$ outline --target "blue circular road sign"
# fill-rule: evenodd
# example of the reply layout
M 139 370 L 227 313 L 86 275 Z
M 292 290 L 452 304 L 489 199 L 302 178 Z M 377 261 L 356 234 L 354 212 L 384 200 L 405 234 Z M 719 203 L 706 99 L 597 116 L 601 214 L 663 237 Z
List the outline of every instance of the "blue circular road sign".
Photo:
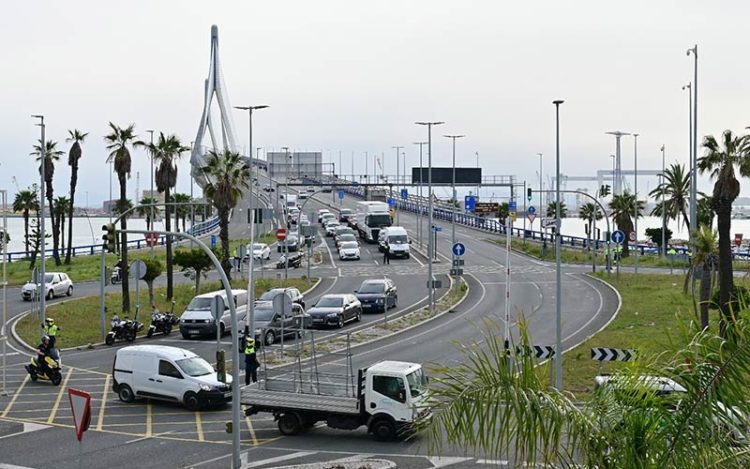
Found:
M 340 191 L 339 190 L 338 195 L 339 200 L 343 200 L 345 195 L 344 191 Z
M 531 214 L 535 214 L 536 210 L 537 209 L 533 206 L 529 206 L 527 209 L 527 213 Z
M 611 241 L 619 245 L 623 243 L 625 239 L 625 233 L 620 230 L 616 230 L 612 232 L 611 237 Z
M 464 253 L 466 249 L 464 244 L 459 242 L 456 243 L 452 245 L 452 252 L 457 256 L 462 256 Z

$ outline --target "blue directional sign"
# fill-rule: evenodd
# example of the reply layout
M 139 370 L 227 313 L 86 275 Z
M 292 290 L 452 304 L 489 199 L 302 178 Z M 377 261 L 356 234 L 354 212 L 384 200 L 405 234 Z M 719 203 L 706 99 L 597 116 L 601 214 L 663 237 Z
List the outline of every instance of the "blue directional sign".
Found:
M 536 208 L 534 206 L 531 206 L 527 207 L 527 213 L 530 214 L 535 214 L 536 212 Z
M 612 232 L 611 237 L 611 241 L 619 245 L 623 243 L 625 239 L 625 233 L 620 230 L 616 230 Z
M 452 251 L 455 256 L 462 256 L 464 253 L 466 249 L 464 244 L 458 242 L 452 245 Z
M 215 235 L 211 235 L 210 242 L 212 250 L 213 249 L 215 249 L 217 244 L 217 236 Z
M 345 196 L 345 195 L 344 191 L 340 191 L 339 190 L 338 195 L 339 200 L 343 200 Z
M 400 194 L 401 198 L 405 200 L 408 199 L 408 191 L 406 188 L 402 188 L 400 192 Z
M 467 211 L 474 212 L 475 210 L 476 203 L 477 199 L 477 196 L 471 195 L 467 195 L 469 196 L 465 196 L 464 210 Z
M 442 231 L 442 227 L 438 226 L 434 226 L 433 224 L 432 229 L 433 232 L 438 232 Z
M 390 197 L 388 197 L 387 200 L 388 205 L 392 208 L 395 207 L 396 203 L 396 201 L 394 198 Z
M 510 201 L 508 205 L 509 205 L 509 211 L 515 211 L 517 210 L 517 206 L 516 201 Z

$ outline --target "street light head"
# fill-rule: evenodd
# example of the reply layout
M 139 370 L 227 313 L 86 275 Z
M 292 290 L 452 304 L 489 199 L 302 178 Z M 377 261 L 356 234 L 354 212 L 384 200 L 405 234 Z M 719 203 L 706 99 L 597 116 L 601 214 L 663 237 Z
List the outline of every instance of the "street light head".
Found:
M 630 133 L 618 131 L 609 131 L 604 133 L 614 135 L 618 137 L 623 136 L 631 135 Z
M 434 121 L 432 122 L 415 122 L 415 124 L 420 125 L 440 125 L 446 123 L 442 121 Z
M 257 106 L 253 106 L 252 109 L 262 109 L 267 108 L 270 106 L 268 105 L 259 105 Z
M 564 100 L 557 100 L 553 101 L 553 104 L 558 105 L 562 104 L 563 102 L 564 104 Z
M 248 110 L 252 109 L 252 107 L 246 106 L 234 106 L 235 109 L 242 110 Z
M 665 145 L 662 145 L 660 149 L 661 152 L 662 150 L 662 153 L 665 149 Z

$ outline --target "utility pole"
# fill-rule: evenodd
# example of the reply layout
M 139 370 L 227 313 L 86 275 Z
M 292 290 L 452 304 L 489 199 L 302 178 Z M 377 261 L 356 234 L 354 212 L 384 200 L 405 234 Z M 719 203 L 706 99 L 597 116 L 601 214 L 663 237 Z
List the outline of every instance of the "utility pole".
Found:
M 420 156 L 419 163 L 420 173 L 418 188 L 418 209 L 417 218 L 418 222 L 417 231 L 421 250 L 423 248 L 423 226 L 422 203 L 422 196 L 423 198 L 422 187 L 423 183 L 422 180 L 423 170 L 422 172 L 423 164 L 423 146 L 428 144 L 428 142 L 414 142 L 415 145 L 419 145 Z
M 554 355 L 556 367 L 556 388 L 562 392 L 562 335 L 561 313 L 562 306 L 561 302 L 562 298 L 561 277 L 561 238 L 560 231 L 561 227 L 560 216 L 560 207 L 561 203 L 560 194 L 560 146 L 559 123 L 559 106 L 565 101 L 561 100 L 552 101 L 556 108 L 556 231 L 555 235 L 556 257 L 556 346 Z M 619 136 L 618 138 L 618 153 L 619 151 Z
M 146 130 L 150 135 L 150 145 L 149 149 L 151 166 L 150 169 L 150 198 L 152 201 L 152 205 L 156 202 L 154 198 L 154 153 L 153 138 L 154 130 Z M 154 259 L 155 255 L 154 248 L 154 240 L 151 234 L 149 235 L 150 255 L 151 259 Z M 153 229 L 153 225 L 155 220 L 155 214 L 153 205 L 152 206 L 150 210 L 150 218 L 149 229 Z M 135 203 L 139 203 L 137 199 Z M 176 231 L 179 231 L 178 227 Z
M 46 248 L 45 227 L 46 223 L 45 206 L 46 148 L 46 138 L 45 134 L 46 128 L 43 115 L 32 115 L 33 118 L 39 119 L 40 122 L 36 125 L 40 126 L 41 130 L 40 153 L 41 162 L 40 169 L 40 177 L 41 181 L 40 192 L 40 213 L 41 213 L 39 230 L 40 232 L 40 253 L 41 257 L 40 262 L 40 285 L 36 291 L 39 295 L 40 313 L 40 320 L 42 325 L 46 319 L 46 284 L 45 280 L 46 274 Z M 50 207 L 50 215 L 52 208 Z
M 455 229 L 456 208 L 455 206 L 457 202 L 456 183 L 456 177 L 455 179 L 456 171 L 455 161 L 456 155 L 456 139 L 465 137 L 465 135 L 444 135 L 444 137 L 452 139 L 452 197 L 453 199 L 451 207 L 451 224 L 452 232 L 451 247 L 456 244 Z M 456 255 L 452 253 L 452 262 L 456 259 Z M 457 270 L 454 262 L 453 263 L 453 268 Z
M 635 253 L 634 258 L 634 270 L 637 275 L 638 272 L 638 257 L 639 253 L 638 244 L 638 190 L 637 182 L 638 180 L 637 171 L 638 168 L 637 163 L 637 139 L 639 135 L 638 133 L 634 133 L 634 193 L 635 191 L 634 198 L 634 224 L 635 238 L 634 242 L 635 244 L 634 248 Z
M 401 146 L 393 146 L 392 148 L 396 150 L 396 161 L 397 177 L 396 182 L 398 195 L 397 193 L 396 198 L 400 198 L 400 174 L 399 170 L 400 166 L 399 161 L 400 150 L 405 147 Z M 394 207 L 396 211 L 396 225 L 399 225 L 399 219 L 400 221 L 399 213 L 400 211 L 398 207 L 398 203 L 396 203 Z

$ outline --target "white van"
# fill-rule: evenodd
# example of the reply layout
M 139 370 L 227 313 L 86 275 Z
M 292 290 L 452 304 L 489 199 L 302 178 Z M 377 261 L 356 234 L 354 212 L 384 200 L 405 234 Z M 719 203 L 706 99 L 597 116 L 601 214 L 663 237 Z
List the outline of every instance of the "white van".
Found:
M 379 250 L 383 251 L 384 246 L 387 242 L 390 248 L 390 253 L 391 257 L 399 257 L 410 258 L 410 242 L 408 234 L 405 228 L 398 226 L 390 226 L 381 229 L 378 236 Z
M 148 398 L 181 403 L 191 411 L 206 407 L 221 405 L 231 401 L 231 376 L 227 375 L 227 383 L 219 382 L 217 373 L 208 362 L 191 351 L 175 347 L 158 345 L 136 345 L 121 348 L 117 351 L 113 364 L 113 391 L 118 394 L 120 400 L 127 403 L 133 402 L 137 398 Z
M 180 321 L 180 331 L 184 339 L 199 336 L 216 336 L 216 325 L 211 312 L 211 304 L 214 297 L 219 296 L 224 300 L 225 309 L 219 324 L 220 332 L 222 336 L 232 329 L 231 317 L 225 292 L 224 289 L 196 296 L 188 305 L 185 311 L 181 316 Z M 243 319 L 247 312 L 247 291 L 243 289 L 233 289 L 232 293 L 235 303 L 238 321 Z

